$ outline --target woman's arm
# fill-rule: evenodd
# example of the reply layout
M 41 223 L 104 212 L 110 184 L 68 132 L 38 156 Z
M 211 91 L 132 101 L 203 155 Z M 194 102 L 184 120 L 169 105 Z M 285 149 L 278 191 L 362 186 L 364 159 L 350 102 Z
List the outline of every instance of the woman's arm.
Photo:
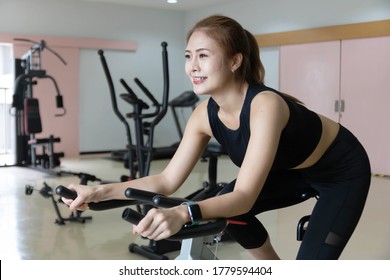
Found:
M 69 205 L 71 210 L 86 210 L 89 202 L 97 202 L 105 200 L 118 199 L 126 199 L 124 193 L 127 188 L 132 188 L 144 190 L 166 195 L 172 194 L 181 186 L 188 176 L 199 159 L 205 148 L 210 138 L 210 133 L 207 129 L 208 120 L 206 108 L 207 103 L 203 102 L 195 109 L 187 123 L 182 140 L 175 154 L 163 171 L 158 174 L 120 183 L 115 183 L 100 185 L 95 187 L 78 185 L 74 184 L 69 185 L 69 188 L 76 191 L 78 196 L 74 201 L 69 199 L 63 199 L 64 202 Z

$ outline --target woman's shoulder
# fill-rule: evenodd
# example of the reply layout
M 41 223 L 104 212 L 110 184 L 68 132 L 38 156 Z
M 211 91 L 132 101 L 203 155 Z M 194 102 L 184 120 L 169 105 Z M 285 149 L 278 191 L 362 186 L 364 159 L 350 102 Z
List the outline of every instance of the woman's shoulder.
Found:
M 207 98 L 203 100 L 201 100 L 201 101 L 196 107 L 194 111 L 194 112 L 198 111 L 202 111 L 207 110 L 207 107 L 210 101 L 211 100 L 212 100 L 210 96 L 209 98 Z
M 255 105 L 256 106 L 267 106 L 272 105 L 277 107 L 282 106 L 284 106 L 286 103 L 284 99 L 280 94 L 275 91 L 266 89 L 257 93 L 253 98 L 251 106 Z
M 209 135 L 210 133 L 210 129 L 208 117 L 208 113 L 207 109 L 209 100 L 211 98 L 205 98 L 207 99 L 201 101 L 196 107 L 192 113 L 188 123 L 191 127 L 195 127 Z
M 285 100 L 283 99 L 281 95 L 273 91 L 266 90 L 261 92 L 261 93 L 256 95 L 253 99 L 251 106 L 251 110 L 250 117 L 252 121 L 264 119 L 271 120 L 271 119 L 276 120 L 284 127 L 287 123 L 289 119 L 290 112 L 289 107 Z

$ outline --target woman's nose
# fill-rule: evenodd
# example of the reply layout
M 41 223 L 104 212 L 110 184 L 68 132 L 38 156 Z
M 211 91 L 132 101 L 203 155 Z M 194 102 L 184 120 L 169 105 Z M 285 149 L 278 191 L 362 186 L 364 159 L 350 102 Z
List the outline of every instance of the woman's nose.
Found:
M 199 66 L 196 62 L 192 62 L 191 69 L 192 72 L 196 72 L 199 71 Z
M 197 71 L 199 70 L 199 66 L 197 58 L 195 56 L 189 61 L 190 67 L 190 68 L 192 72 Z

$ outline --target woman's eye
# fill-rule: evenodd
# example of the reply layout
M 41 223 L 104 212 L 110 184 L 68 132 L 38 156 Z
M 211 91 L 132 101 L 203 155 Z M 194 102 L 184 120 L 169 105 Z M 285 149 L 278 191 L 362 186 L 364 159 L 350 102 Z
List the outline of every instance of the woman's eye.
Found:
M 206 58 L 208 56 L 205 54 L 200 54 L 199 57 L 202 58 Z
M 189 60 L 191 58 L 189 54 L 186 54 L 185 57 L 186 60 Z

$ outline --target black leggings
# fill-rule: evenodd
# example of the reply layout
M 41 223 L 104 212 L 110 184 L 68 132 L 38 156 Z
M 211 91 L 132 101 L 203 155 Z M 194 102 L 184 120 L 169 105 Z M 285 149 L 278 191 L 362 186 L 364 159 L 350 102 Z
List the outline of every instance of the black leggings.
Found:
M 234 225 L 230 224 L 227 228 L 228 234 L 246 249 L 253 249 L 262 246 L 268 237 L 267 231 L 255 215 L 266 211 L 290 206 L 304 201 L 300 194 L 307 192 L 318 192 L 319 198 L 311 214 L 310 220 L 296 259 L 338 259 L 351 236 L 361 216 L 369 190 L 371 175 L 369 160 L 364 149 L 355 137 L 344 127 L 340 126 L 340 130 L 337 137 L 319 161 L 311 167 L 298 170 L 277 170 L 270 173 L 262 190 L 252 209 L 247 213 L 233 218 L 247 223 L 247 225 Z M 221 195 L 234 190 L 235 180 L 222 190 Z

